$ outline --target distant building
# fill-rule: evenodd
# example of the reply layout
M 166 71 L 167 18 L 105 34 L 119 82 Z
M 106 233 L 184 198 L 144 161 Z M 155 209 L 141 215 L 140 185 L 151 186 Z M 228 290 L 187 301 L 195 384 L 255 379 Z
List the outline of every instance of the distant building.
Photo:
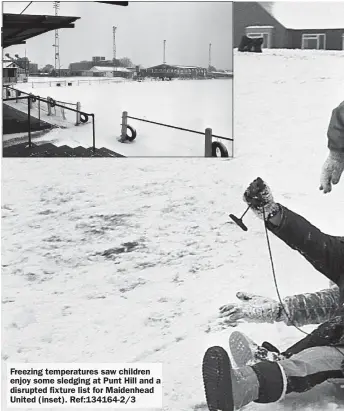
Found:
M 92 62 L 95 63 L 102 61 L 105 61 L 106 60 L 105 57 L 95 56 L 96 57 L 92 57 Z
M 321 24 L 319 24 L 319 16 L 314 13 L 310 13 L 306 21 L 298 22 L 294 22 L 281 13 L 277 13 L 274 8 L 267 10 L 264 6 L 264 2 L 233 2 L 233 9 L 234 35 L 234 47 L 238 47 L 243 35 L 253 38 L 261 37 L 264 39 L 263 48 L 311 49 L 336 50 L 344 50 L 344 16 L 341 23 L 338 28 L 335 23 L 326 19 L 326 15 L 320 16 Z
M 136 73 L 135 68 L 116 67 L 114 69 L 113 76 L 116 77 L 129 78 L 133 78 Z
M 222 78 L 226 79 L 231 78 L 233 77 L 233 73 L 229 71 L 210 71 L 212 72 L 208 72 L 208 77 L 216 78 Z
M 119 66 L 119 60 L 105 60 L 105 57 L 99 57 L 95 56 L 97 57 L 92 57 L 92 61 L 84 61 L 72 63 L 69 64 L 69 67 L 70 75 L 75 76 L 73 75 L 79 76 L 83 74 L 84 72 L 89 70 L 93 67 L 95 66 L 100 67 L 115 67 Z
M 100 77 L 113 77 L 113 72 L 114 74 L 115 67 L 97 66 L 93 66 L 89 71 L 93 76 Z
M 206 77 L 207 73 L 207 69 L 201 67 L 193 66 L 170 65 L 168 64 L 161 64 L 159 65 L 140 70 L 140 75 L 144 77 L 170 78 L 202 78 Z
M 3 60 L 3 67 L 2 71 L 3 77 L 3 83 L 6 84 L 11 83 L 22 82 L 27 80 L 27 76 L 25 73 L 25 68 L 24 70 L 22 66 L 19 66 L 17 62 L 10 60 Z
M 29 74 L 37 74 L 38 72 L 38 64 L 34 63 L 29 63 Z
M 80 61 L 82 62 L 70 63 L 69 68 L 69 69 L 73 76 L 73 73 L 81 73 L 82 71 L 89 70 L 94 66 L 94 63 L 91 61 Z
M 3 61 L 4 64 L 2 72 L 3 80 L 3 84 L 15 83 L 17 82 L 18 72 L 17 74 L 18 67 L 16 64 L 10 61 Z

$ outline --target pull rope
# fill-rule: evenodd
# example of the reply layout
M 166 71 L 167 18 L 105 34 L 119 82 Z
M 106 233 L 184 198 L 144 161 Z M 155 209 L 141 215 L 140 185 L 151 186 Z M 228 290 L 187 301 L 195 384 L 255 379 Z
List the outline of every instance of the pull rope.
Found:
M 263 208 L 263 212 L 264 224 L 265 232 L 267 243 L 269 254 L 270 261 L 272 269 L 273 278 L 278 298 L 282 308 L 289 322 L 297 329 L 301 332 L 306 335 L 310 334 L 306 332 L 296 325 L 289 315 L 282 301 L 278 287 L 277 282 L 274 264 L 273 260 L 272 253 L 268 231 L 265 216 L 266 216 L 264 206 Z
M 292 325 L 298 330 L 302 333 L 308 336 L 311 334 L 303 330 L 298 326 L 295 323 L 291 318 L 288 313 L 282 301 L 278 287 L 275 270 L 272 254 L 270 242 L 268 232 L 265 216 L 266 216 L 264 206 L 263 208 L 263 212 L 264 224 L 265 232 L 269 254 L 270 261 L 272 269 L 273 278 L 277 295 L 282 308 L 287 318 L 291 325 Z M 328 345 L 333 347 L 334 348 L 341 354 L 342 354 L 344 358 L 344 352 L 338 349 L 338 347 L 332 344 L 328 344 Z

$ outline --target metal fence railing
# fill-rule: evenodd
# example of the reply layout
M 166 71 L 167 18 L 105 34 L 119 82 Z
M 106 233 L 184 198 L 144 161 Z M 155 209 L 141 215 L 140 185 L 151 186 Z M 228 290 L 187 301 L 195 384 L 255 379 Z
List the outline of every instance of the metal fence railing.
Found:
M 32 145 L 31 136 L 31 117 L 37 118 L 41 121 L 41 117 L 40 115 L 43 105 L 47 107 L 48 116 L 52 114 L 52 110 L 57 107 L 64 111 L 69 111 L 75 113 L 76 120 L 75 125 L 83 124 L 88 122 L 90 117 L 92 120 L 92 147 L 94 152 L 96 148 L 95 145 L 95 117 L 94 113 L 88 113 L 81 111 L 79 103 L 76 103 L 76 107 L 75 109 L 59 103 L 61 103 L 51 98 L 43 98 L 39 96 L 34 95 L 31 93 L 26 93 L 20 90 L 18 90 L 10 86 L 4 85 L 3 89 L 5 92 L 5 98 L 3 98 L 3 102 L 15 102 L 26 101 L 27 106 L 28 126 L 28 133 L 29 147 L 33 146 Z M 38 108 L 38 115 L 32 112 L 33 108 L 33 104 L 37 104 Z M 9 90 L 15 91 L 15 96 L 11 97 Z
M 121 134 L 121 142 L 128 140 L 132 141 L 133 138 L 128 137 L 127 132 L 128 128 L 132 131 L 134 130 L 128 124 L 128 119 L 135 120 L 169 128 L 196 134 L 203 135 L 204 139 L 205 157 L 234 157 L 234 139 L 213 134 L 211 128 L 208 128 L 203 132 L 181 127 L 163 123 L 153 121 L 131 116 L 130 117 L 126 111 L 122 113 Z M 231 142 L 231 155 L 229 155 L 228 151 L 224 144 L 218 141 L 213 141 L 214 138 L 218 140 L 222 140 Z M 136 130 L 135 132 L 135 138 L 136 136 Z
M 59 87 L 63 86 L 67 87 L 70 86 L 75 85 L 79 86 L 85 84 L 92 85 L 93 83 L 100 84 L 121 83 L 129 79 L 121 79 L 114 77 L 116 78 L 104 78 L 84 79 L 82 78 L 78 79 L 58 80 L 36 81 L 28 81 L 24 83 L 29 85 L 33 88 L 48 87 Z M 19 83 L 21 82 L 16 82 Z

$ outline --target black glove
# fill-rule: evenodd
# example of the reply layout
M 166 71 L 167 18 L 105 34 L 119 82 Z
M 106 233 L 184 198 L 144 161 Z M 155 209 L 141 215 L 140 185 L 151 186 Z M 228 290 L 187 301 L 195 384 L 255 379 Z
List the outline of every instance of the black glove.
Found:
M 249 205 L 250 205 L 252 210 L 259 218 L 263 219 L 264 214 L 266 220 L 269 215 L 279 212 L 279 207 L 277 203 L 275 203 L 272 193 L 270 189 L 264 181 L 259 177 L 253 181 L 246 190 L 243 196 L 243 200 Z

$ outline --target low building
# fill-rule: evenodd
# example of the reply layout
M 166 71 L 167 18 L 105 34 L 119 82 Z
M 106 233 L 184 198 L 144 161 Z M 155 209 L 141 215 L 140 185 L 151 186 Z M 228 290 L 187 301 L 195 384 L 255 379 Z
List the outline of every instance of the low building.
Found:
M 109 67 L 103 66 L 105 67 L 99 66 L 94 66 L 88 71 L 91 73 L 96 77 L 113 77 L 113 74 L 115 70 L 115 67 Z
M 17 68 L 16 64 L 11 62 L 11 63 L 5 66 L 2 71 L 3 80 L 3 84 L 17 83 L 17 77 L 18 76 L 17 72 L 18 66 Z
M 135 70 L 136 69 L 131 69 L 120 67 L 93 66 L 90 70 L 84 70 L 82 73 L 83 76 L 105 77 L 113 77 L 132 78 L 134 74 Z
M 143 77 L 169 78 L 202 78 L 206 77 L 207 73 L 207 69 L 201 67 L 193 66 L 170 65 L 166 63 L 140 70 L 140 75 Z
M 81 75 L 81 71 L 90 70 L 94 65 L 95 64 L 91 61 L 82 61 L 80 62 L 70 63 L 69 65 L 69 69 L 71 73 L 80 73 L 75 75 Z
M 208 72 L 208 77 L 214 78 L 216 79 L 218 78 L 229 79 L 233 77 L 233 73 L 228 71 L 212 71 Z
M 3 83 L 6 84 L 12 83 L 23 82 L 27 81 L 27 75 L 25 74 L 25 70 L 15 62 L 11 60 L 3 60 L 3 67 L 2 71 L 3 79 Z
M 317 3 L 311 2 L 308 5 L 309 11 L 307 18 L 299 18 L 297 13 L 291 17 L 291 13 L 285 14 L 286 7 L 296 7 L 297 3 L 281 4 L 285 2 L 275 2 L 273 6 L 268 8 L 271 3 L 263 2 L 234 2 L 233 5 L 234 38 L 233 36 L 234 47 L 238 47 L 243 35 L 253 38 L 259 37 L 263 38 L 263 48 L 311 49 L 336 50 L 344 50 L 344 19 L 341 15 L 334 19 L 330 13 L 321 15 L 317 12 L 312 11 L 312 7 L 315 8 Z M 333 3 L 329 3 L 329 8 L 334 7 Z
M 97 56 L 92 58 L 92 61 L 88 61 L 74 62 L 69 64 L 69 68 L 71 75 L 82 75 L 82 72 L 85 71 L 89 70 L 93 67 L 95 66 L 100 67 L 112 67 L 119 66 L 119 60 L 105 60 L 105 57 L 97 57 Z
M 133 78 L 133 77 L 135 73 L 135 68 L 116 67 L 115 67 L 113 72 L 113 76 L 116 77 L 129 78 Z

